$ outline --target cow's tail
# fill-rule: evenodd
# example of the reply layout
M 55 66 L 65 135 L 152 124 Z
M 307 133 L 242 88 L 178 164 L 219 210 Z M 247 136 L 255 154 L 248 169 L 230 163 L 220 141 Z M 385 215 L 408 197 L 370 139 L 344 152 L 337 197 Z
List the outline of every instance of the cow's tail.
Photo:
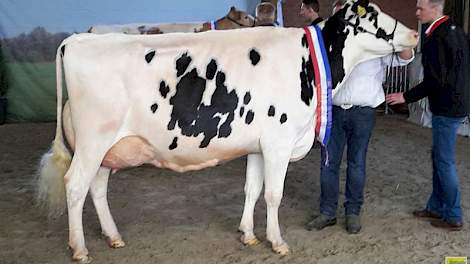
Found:
M 42 157 L 38 173 L 37 188 L 37 204 L 47 210 L 50 217 L 60 216 L 65 210 L 66 206 L 65 189 L 64 177 L 70 165 L 72 157 L 64 142 L 64 139 L 62 125 L 62 108 L 63 84 L 62 61 L 63 52 L 65 47 L 64 41 L 58 48 L 56 56 L 56 68 L 57 102 L 57 117 L 56 136 L 49 151 Z

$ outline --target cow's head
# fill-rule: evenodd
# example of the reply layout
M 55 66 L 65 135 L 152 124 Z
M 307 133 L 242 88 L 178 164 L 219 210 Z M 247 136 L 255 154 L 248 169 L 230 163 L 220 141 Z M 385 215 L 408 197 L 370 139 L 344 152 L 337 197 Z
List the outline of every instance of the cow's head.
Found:
M 397 52 L 407 48 L 411 48 L 416 46 L 418 41 L 417 33 L 381 11 L 377 5 L 371 3 L 367 0 L 350 0 L 345 3 L 342 9 L 336 12 L 325 24 L 322 30 L 332 70 L 333 83 L 333 87 L 339 87 L 349 75 L 354 67 L 360 62 L 390 54 L 394 51 Z
M 255 21 L 254 17 L 243 11 L 236 9 L 233 5 L 226 16 L 226 18 L 237 24 L 241 27 L 250 27 L 254 26 Z

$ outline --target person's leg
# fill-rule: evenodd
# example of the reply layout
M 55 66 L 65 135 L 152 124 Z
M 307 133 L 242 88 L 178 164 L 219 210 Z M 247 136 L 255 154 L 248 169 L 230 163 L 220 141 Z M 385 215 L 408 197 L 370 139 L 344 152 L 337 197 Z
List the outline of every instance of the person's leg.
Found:
M 307 224 L 307 229 L 321 229 L 325 227 L 336 223 L 336 213 L 338 201 L 339 189 L 339 170 L 344 149 L 345 143 L 345 134 L 343 126 L 343 122 L 344 110 L 334 105 L 333 110 L 332 127 L 330 139 L 326 147 L 322 147 L 321 152 L 321 162 L 320 183 L 321 187 L 320 202 L 320 215 Z
M 436 130 L 433 129 L 433 140 L 432 155 L 431 153 L 433 169 L 432 184 L 433 189 L 426 206 L 426 211 L 431 213 L 442 217 L 443 213 L 442 190 L 439 178 L 437 171 L 437 160 L 435 157 L 435 152 L 436 152 L 435 148 L 436 144 L 435 145 L 434 141 L 438 142 L 434 138 L 436 137 L 437 139 L 437 134 Z
M 361 229 L 360 213 L 364 198 L 364 188 L 366 177 L 366 157 L 369 140 L 375 125 L 375 109 L 368 107 L 364 107 L 360 108 L 354 108 L 349 113 L 347 131 L 347 143 L 348 147 L 347 156 L 347 175 L 345 191 L 345 203 L 344 203 L 346 219 L 346 229 L 348 233 L 353 234 L 359 233 Z
M 345 144 L 344 116 L 345 112 L 341 107 L 333 107 L 333 121 L 331 133 L 331 136 L 326 148 L 322 148 L 321 155 L 321 166 L 320 181 L 321 185 L 320 208 L 320 213 L 332 218 L 336 217 L 336 213 L 338 201 L 339 189 L 339 171 Z
M 442 203 L 442 216 L 445 221 L 452 224 L 462 224 L 462 212 L 460 204 L 460 198 L 459 181 L 456 169 L 455 160 L 455 147 L 457 135 L 457 130 L 463 118 L 452 118 L 440 116 L 433 116 L 432 122 L 433 128 L 433 163 L 435 164 L 434 169 L 439 181 L 440 192 L 440 196 Z
M 355 108 L 349 111 L 347 137 L 347 164 L 347 175 L 345 193 L 345 212 L 346 216 L 351 215 L 360 215 L 361 208 L 364 198 L 364 189 L 366 178 L 366 155 L 369 142 L 375 123 L 375 109 L 370 107 L 362 107 L 358 108 Z

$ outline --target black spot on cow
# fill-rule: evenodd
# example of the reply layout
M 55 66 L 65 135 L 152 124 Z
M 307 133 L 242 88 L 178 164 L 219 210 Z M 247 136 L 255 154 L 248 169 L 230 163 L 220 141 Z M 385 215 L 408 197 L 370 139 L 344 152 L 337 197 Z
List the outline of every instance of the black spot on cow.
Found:
M 238 103 L 238 97 L 235 90 L 232 90 L 229 94 L 225 82 L 225 74 L 218 71 L 216 79 L 216 89 L 211 99 L 211 104 L 219 113 L 224 114 L 228 114 L 228 116 L 223 124 L 221 125 L 218 137 L 228 137 L 231 133 L 231 124 L 235 116 L 234 112 L 237 107 Z
M 174 137 L 174 138 L 170 146 L 169 147 L 170 150 L 173 150 L 177 148 L 177 143 L 178 137 Z
M 245 105 L 249 104 L 249 103 L 251 100 L 251 96 L 250 92 L 246 92 L 244 96 L 244 100 L 243 101 Z
M 218 137 L 219 138 L 224 138 L 228 137 L 231 133 L 231 128 L 230 124 L 233 120 L 234 118 L 234 114 L 229 114 L 228 118 L 232 119 L 231 120 L 230 122 L 224 122 L 220 128 L 219 130 Z
M 313 97 L 314 89 L 314 71 L 313 66 L 314 68 L 311 58 L 310 54 L 309 56 L 309 60 L 307 61 L 306 62 L 305 58 L 302 58 L 301 70 L 300 74 L 301 86 L 301 100 L 308 106 L 310 106 L 310 103 Z
M 216 75 L 216 88 L 211 98 L 209 106 L 202 103 L 203 94 L 206 87 L 206 80 L 199 76 L 196 69 L 185 74 L 176 85 L 176 91 L 175 95 L 171 97 L 169 101 L 173 108 L 170 121 L 167 126 L 169 130 L 173 130 L 177 123 L 183 135 L 196 137 L 202 133 L 204 137 L 199 147 L 204 148 L 208 146 L 210 142 L 215 136 L 222 137 L 227 137 L 232 133 L 231 124 L 234 119 L 234 112 L 237 107 L 239 99 L 234 89 L 229 93 L 225 83 L 225 74 L 219 71 Z M 226 116 L 224 123 L 219 125 L 222 120 L 220 116 Z
M 160 93 L 164 99 L 165 97 L 166 99 L 166 97 L 169 92 L 169 90 L 170 90 L 168 85 L 166 85 L 165 81 L 161 81 L 160 83 L 160 87 L 159 89 Z
M 243 106 L 240 108 L 239 115 L 240 113 L 240 117 L 242 117 L 244 113 L 245 108 Z
M 145 59 L 147 63 L 150 63 L 153 59 L 155 55 L 156 52 L 153 50 L 149 52 L 145 55 Z
M 287 120 L 287 116 L 284 112 L 281 116 L 280 121 L 281 124 L 284 124 Z
M 249 57 L 253 66 L 256 66 L 259 62 L 261 58 L 259 53 L 254 49 L 252 49 L 249 54 Z
M 155 104 L 152 104 L 151 109 L 152 113 L 155 113 L 156 112 L 158 108 L 158 104 L 157 103 L 153 103 Z
M 177 77 L 179 77 L 185 73 L 188 67 L 192 60 L 193 59 L 189 56 L 188 55 L 186 51 L 180 58 L 177 59 L 176 63 Z
M 307 48 L 308 48 L 308 43 L 307 36 L 308 35 L 304 34 L 301 40 L 301 43 L 302 47 Z
M 370 6 L 367 9 L 368 14 L 370 14 L 369 19 L 369 21 L 373 22 L 374 27 L 377 28 L 378 28 L 378 12 L 374 7 Z
M 251 124 L 252 120 L 253 122 L 254 116 L 254 112 L 250 110 L 249 110 L 246 115 L 245 119 L 245 123 L 248 125 Z
M 269 108 L 268 112 L 268 116 L 271 117 L 275 116 L 275 107 L 271 105 Z
M 217 69 L 218 67 L 216 62 L 213 58 L 207 66 L 206 73 L 206 79 L 211 80 L 213 79 L 217 71 Z
M 324 42 L 330 64 L 331 73 L 332 77 L 332 84 L 333 90 L 338 83 L 342 82 L 345 76 L 344 63 L 344 59 L 342 55 L 342 52 L 345 46 L 345 41 L 349 32 L 349 30 L 345 28 L 346 26 L 343 20 L 346 15 L 346 12 L 350 6 L 350 4 L 346 4 L 342 9 L 337 12 L 325 22 L 325 25 L 322 31 Z
M 376 33 L 376 37 L 379 39 L 384 39 L 386 41 L 392 40 L 393 38 L 393 33 L 389 34 L 388 34 L 381 28 L 379 28 Z
M 65 46 L 64 44 L 61 48 L 61 56 L 63 57 L 65 53 Z
M 356 35 L 360 33 L 358 32 L 364 32 L 364 28 L 360 26 L 360 18 L 358 17 L 356 17 L 356 20 L 354 25 L 353 26 L 353 32 L 354 30 L 353 34 Z
M 192 135 L 192 131 L 189 131 L 191 124 L 197 117 L 197 109 L 202 99 L 203 93 L 205 89 L 206 80 L 198 76 L 197 70 L 193 69 L 192 71 L 184 75 L 178 83 L 176 87 L 176 92 L 174 96 L 170 98 L 170 104 L 174 106 L 171 115 L 171 119 L 168 125 L 168 130 L 173 130 L 177 121 L 179 126 L 182 130 L 183 135 Z

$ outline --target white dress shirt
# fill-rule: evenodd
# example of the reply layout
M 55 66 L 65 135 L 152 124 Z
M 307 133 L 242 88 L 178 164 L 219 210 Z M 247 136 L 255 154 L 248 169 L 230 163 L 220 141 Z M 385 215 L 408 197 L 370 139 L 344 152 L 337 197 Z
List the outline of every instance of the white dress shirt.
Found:
M 384 80 L 386 67 L 392 62 L 392 55 L 373 59 L 359 63 L 352 71 L 349 77 L 338 91 L 333 91 L 333 105 L 340 106 L 344 109 L 348 109 L 354 106 L 359 106 L 364 107 L 366 106 L 375 108 L 385 101 L 385 96 L 382 84 Z M 414 56 L 408 60 L 401 59 L 398 55 L 393 55 L 393 66 L 399 66 L 406 65 L 414 59 Z

